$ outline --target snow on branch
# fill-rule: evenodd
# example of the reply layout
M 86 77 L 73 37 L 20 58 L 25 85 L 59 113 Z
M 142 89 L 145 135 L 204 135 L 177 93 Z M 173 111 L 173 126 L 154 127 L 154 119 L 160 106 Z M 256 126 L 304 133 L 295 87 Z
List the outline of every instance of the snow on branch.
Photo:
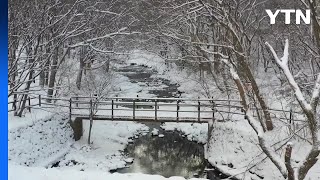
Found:
M 90 44 L 88 46 L 95 51 L 99 53 L 105 54 L 109 54 L 122 55 L 128 55 L 131 53 L 124 53 L 112 51 L 104 50 L 97 48 Z
M 320 72 L 318 75 L 310 102 L 310 104 L 306 102 L 305 98 L 301 91 L 288 67 L 288 59 L 289 55 L 288 50 L 289 44 L 287 39 L 284 51 L 284 55 L 280 60 L 271 45 L 267 43 L 265 44 L 268 46 L 277 62 L 280 67 L 285 75 L 291 87 L 295 93 L 295 96 L 299 103 L 303 111 L 306 116 L 311 136 L 312 140 L 312 146 L 304 160 L 300 162 L 296 171 L 297 179 L 304 179 L 308 172 L 318 160 L 318 157 L 320 153 L 318 131 L 319 133 L 317 118 L 316 108 L 318 104 L 319 100 L 320 86 Z M 288 171 L 292 171 L 292 169 L 289 165 Z M 290 176 L 292 173 L 289 172 Z
M 74 48 L 80 46 L 87 46 L 89 42 L 90 43 L 98 40 L 109 38 L 111 38 L 115 36 L 124 35 L 129 35 L 140 34 L 140 32 L 134 32 L 136 31 L 130 32 L 122 32 L 128 28 L 122 28 L 116 32 L 110 33 L 107 34 L 99 37 L 91 38 L 93 39 L 88 39 L 84 41 L 69 46 L 70 48 Z
M 312 108 L 310 104 L 306 101 L 304 96 L 300 88 L 294 79 L 293 75 L 292 74 L 289 69 L 288 65 L 289 53 L 289 42 L 287 38 L 285 45 L 283 56 L 282 58 L 279 58 L 277 54 L 271 45 L 267 42 L 265 43 L 268 47 L 273 55 L 277 63 L 282 70 L 286 77 L 290 85 L 294 91 L 295 93 L 296 98 L 301 106 L 305 110 L 311 111 Z
M 119 16 L 122 15 L 111 11 L 103 10 L 93 10 L 96 12 L 109 14 Z
M 319 102 L 320 94 L 320 74 L 319 72 L 317 79 L 315 83 L 313 94 L 311 100 L 311 104 L 313 107 L 315 109 Z
M 282 68 L 284 67 L 282 66 L 287 66 L 288 62 L 289 52 L 289 42 L 287 38 L 285 45 L 283 56 L 282 58 L 279 58 L 277 54 L 271 45 L 267 42 L 265 43 L 268 47 L 273 55 L 278 65 Z

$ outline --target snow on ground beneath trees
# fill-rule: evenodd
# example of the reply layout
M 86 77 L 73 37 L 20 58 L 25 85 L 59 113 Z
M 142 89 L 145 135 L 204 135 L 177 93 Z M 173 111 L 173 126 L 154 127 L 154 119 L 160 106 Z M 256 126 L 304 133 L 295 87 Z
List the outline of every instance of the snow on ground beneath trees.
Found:
M 70 150 L 63 160 L 61 160 L 59 164 L 60 168 L 64 169 L 89 170 L 97 170 L 108 171 L 119 168 L 122 168 L 126 166 L 126 158 L 122 152 L 126 146 L 129 142 L 129 138 L 143 133 L 144 132 L 149 131 L 149 128 L 145 125 L 133 122 L 120 122 L 98 121 L 94 121 L 92 129 L 91 140 L 92 144 L 88 145 L 87 142 L 88 141 L 89 121 L 83 120 L 83 126 L 84 132 L 83 137 L 72 145 Z
M 8 140 L 8 151 L 9 161 L 15 164 L 31 166 L 42 166 L 44 167 L 55 161 L 62 156 L 67 153 L 70 146 L 73 142 L 73 136 L 71 127 L 69 126 L 65 117 L 56 115 L 54 116 L 47 113 L 39 112 L 34 112 L 34 117 L 28 114 L 24 117 L 19 119 L 14 119 L 16 118 L 9 119 Z M 37 113 L 38 117 L 35 116 Z M 10 114 L 9 118 L 12 116 Z
M 80 141 L 74 142 L 73 137 L 72 130 L 66 118 L 56 114 L 42 113 L 38 113 L 39 117 L 27 115 L 21 118 L 19 124 L 17 119 L 13 118 L 9 122 L 9 133 L 8 137 L 9 149 L 9 163 L 21 165 L 47 167 L 59 160 L 64 159 L 58 164 L 64 168 L 72 168 L 80 170 L 93 169 L 98 169 L 106 171 L 126 166 L 125 157 L 121 152 L 129 142 L 129 138 L 141 133 L 148 131 L 148 127 L 142 124 L 131 122 L 118 122 L 96 121 L 93 123 L 91 145 L 87 144 L 89 121 L 84 121 L 84 135 Z M 77 162 L 74 166 L 70 164 Z M 30 119 L 25 121 L 25 117 Z
M 240 179 L 260 179 L 260 177 L 264 177 L 264 179 L 283 179 L 278 170 L 272 163 L 263 153 L 258 144 L 257 136 L 248 123 L 244 120 L 237 120 L 239 121 L 216 122 L 212 133 L 212 137 L 210 140 L 211 147 L 207 153 L 208 161 L 216 167 L 222 172 L 239 178 Z M 272 132 L 267 133 L 267 143 L 274 149 L 283 148 L 283 145 L 286 145 L 288 141 L 293 142 L 293 152 L 292 154 L 293 162 L 300 161 L 306 154 L 310 147 L 311 146 L 301 140 L 287 139 L 288 134 L 286 134 L 284 129 L 277 128 Z M 320 178 L 320 164 L 319 162 L 310 170 L 306 179 L 315 180 Z M 280 150 L 277 154 L 284 161 L 284 151 Z M 297 163 L 293 163 L 293 167 L 297 167 Z
M 185 178 L 179 177 L 175 177 L 165 178 L 159 175 L 148 175 L 139 173 L 127 174 L 123 174 L 115 173 L 111 174 L 107 172 L 103 171 L 83 171 L 59 169 L 47 169 L 36 167 L 26 167 L 14 165 L 9 165 L 9 180 L 53 180 L 70 180 L 74 179 L 79 180 L 132 180 L 185 180 Z

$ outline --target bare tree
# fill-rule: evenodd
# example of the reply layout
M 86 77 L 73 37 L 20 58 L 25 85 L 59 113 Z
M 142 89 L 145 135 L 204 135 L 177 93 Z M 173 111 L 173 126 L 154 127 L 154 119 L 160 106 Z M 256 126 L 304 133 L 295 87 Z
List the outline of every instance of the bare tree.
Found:
M 306 97 L 303 94 L 299 86 L 296 82 L 293 75 L 290 71 L 288 66 L 289 54 L 289 42 L 287 39 L 285 46 L 282 58 L 279 58 L 277 54 L 271 45 L 267 42 L 266 44 L 270 49 L 278 65 L 282 70 L 288 81 L 293 91 L 298 102 L 306 117 L 311 136 L 312 144 L 312 148 L 308 153 L 304 160 L 302 160 L 298 167 L 296 171 L 294 171 L 291 162 L 291 156 L 292 148 L 290 144 L 287 145 L 286 152 L 286 162 L 285 162 L 287 173 L 282 175 L 286 178 L 287 176 L 289 180 L 303 180 L 308 172 L 318 160 L 318 155 L 320 154 L 319 143 L 320 143 L 318 135 L 319 134 L 318 123 L 319 125 L 318 119 L 317 108 L 319 103 L 320 89 L 320 73 L 318 73 L 318 76 L 314 86 L 312 96 L 309 103 L 306 101 Z
M 57 74 L 59 74 L 61 66 L 66 60 L 73 61 L 68 57 L 71 51 L 79 51 L 79 49 L 87 48 L 92 52 L 108 54 L 113 54 L 117 52 L 112 47 L 114 43 L 104 43 L 107 42 L 117 42 L 122 41 L 121 37 L 138 34 L 139 33 L 130 29 L 136 20 L 130 14 L 129 9 L 121 5 L 126 4 L 130 7 L 131 1 L 116 0 L 114 1 L 102 2 L 93 0 L 87 1 L 76 0 L 66 1 L 44 1 L 40 0 L 28 1 L 15 0 L 10 2 L 9 7 L 10 16 L 9 17 L 9 72 L 8 74 L 10 87 L 8 97 L 13 96 L 14 101 L 13 105 L 15 110 L 15 115 L 21 116 L 25 108 L 27 99 L 29 94 L 40 89 L 46 89 L 48 98 L 47 101 L 51 103 L 51 99 L 57 92 Z M 83 73 L 91 67 L 92 61 L 90 60 L 79 64 L 84 65 L 85 69 L 80 68 L 78 79 L 79 89 Z M 34 83 L 39 80 L 39 87 Z

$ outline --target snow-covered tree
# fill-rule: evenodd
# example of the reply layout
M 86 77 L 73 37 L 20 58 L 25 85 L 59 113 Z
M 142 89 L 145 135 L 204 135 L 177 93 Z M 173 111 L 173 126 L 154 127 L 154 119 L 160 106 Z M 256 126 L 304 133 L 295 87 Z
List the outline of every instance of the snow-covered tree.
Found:
M 317 74 L 317 78 L 314 84 L 313 93 L 308 103 L 307 99 L 302 92 L 294 77 L 290 71 L 288 66 L 289 56 L 289 42 L 290 41 L 286 40 L 283 57 L 279 58 L 279 57 L 271 45 L 267 42 L 266 44 L 270 49 L 278 65 L 282 70 L 283 74 L 286 76 L 287 80 L 290 85 L 292 90 L 302 110 L 305 115 L 311 137 L 312 147 L 306 156 L 304 160 L 300 162 L 297 168 L 293 168 L 291 160 L 292 147 L 290 143 L 287 144 L 285 156 L 285 167 L 279 162 L 274 161 L 275 165 L 279 168 L 284 177 L 290 180 L 303 180 L 308 172 L 318 160 L 318 157 L 320 153 L 319 128 L 319 115 L 317 111 L 317 108 L 319 104 L 320 88 L 320 73 Z M 275 155 L 270 155 L 270 157 Z

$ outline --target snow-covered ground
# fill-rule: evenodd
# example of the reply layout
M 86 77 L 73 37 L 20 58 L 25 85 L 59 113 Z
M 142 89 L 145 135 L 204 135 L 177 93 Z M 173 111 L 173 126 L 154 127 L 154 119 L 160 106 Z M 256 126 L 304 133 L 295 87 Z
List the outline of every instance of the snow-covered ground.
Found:
M 171 131 L 176 130 L 182 132 L 184 136 L 186 136 L 190 141 L 194 141 L 205 144 L 207 141 L 208 126 L 205 122 L 204 124 L 195 123 L 189 124 L 191 123 L 165 123 L 160 127 L 166 130 Z
M 84 121 L 83 127 L 84 131 L 83 137 L 78 141 L 73 144 L 70 150 L 63 160 L 59 163 L 60 169 L 64 169 L 89 170 L 100 170 L 108 172 L 113 169 L 121 168 L 126 166 L 126 158 L 122 152 L 126 146 L 130 142 L 129 138 L 141 134 L 149 129 L 148 127 L 142 124 L 131 122 L 119 122 L 97 121 L 93 122 L 91 145 L 87 144 L 89 125 L 89 121 Z
M 237 177 L 240 179 L 260 179 L 260 177 L 264 177 L 266 179 L 276 179 L 278 180 L 283 179 L 279 172 L 269 159 L 267 159 L 258 145 L 258 141 L 256 136 L 249 124 L 245 121 L 236 121 L 232 122 L 216 122 L 214 128 L 213 135 L 210 142 L 212 147 L 208 153 L 209 161 L 223 172 Z M 294 161 L 296 162 L 301 161 L 302 157 L 305 156 L 309 146 L 306 142 L 293 140 L 290 140 L 294 142 L 293 147 Z M 286 135 L 281 133 L 280 129 L 276 129 L 270 136 L 269 143 L 273 141 L 272 148 L 276 149 L 286 144 L 288 140 Z M 315 180 L 320 179 L 320 164 L 318 161 L 308 173 L 306 180 Z M 277 151 L 283 160 L 284 158 L 284 151 Z M 298 163 L 293 163 L 295 167 Z
M 39 119 L 32 117 L 27 116 L 30 121 L 25 121 L 24 127 L 18 120 L 14 121 L 9 121 L 8 147 L 9 155 L 9 162 L 16 164 L 30 166 L 40 166 L 45 167 L 56 161 L 56 159 L 60 158 L 69 151 L 70 145 L 74 142 L 72 138 L 73 137 L 72 130 L 66 119 L 62 116 L 54 115 L 56 116 L 46 116 L 44 114 L 42 118 L 40 115 Z M 20 121 L 24 122 L 24 117 Z
M 121 174 L 117 173 L 111 174 L 107 172 L 103 171 L 83 171 L 71 170 L 51 169 L 47 169 L 36 167 L 27 167 L 12 165 L 9 164 L 9 179 L 12 180 L 74 180 L 130 180 L 185 180 L 185 178 L 179 177 L 175 177 L 165 178 L 159 175 L 148 175 L 139 173 L 129 174 Z M 192 180 L 193 178 L 189 179 Z

